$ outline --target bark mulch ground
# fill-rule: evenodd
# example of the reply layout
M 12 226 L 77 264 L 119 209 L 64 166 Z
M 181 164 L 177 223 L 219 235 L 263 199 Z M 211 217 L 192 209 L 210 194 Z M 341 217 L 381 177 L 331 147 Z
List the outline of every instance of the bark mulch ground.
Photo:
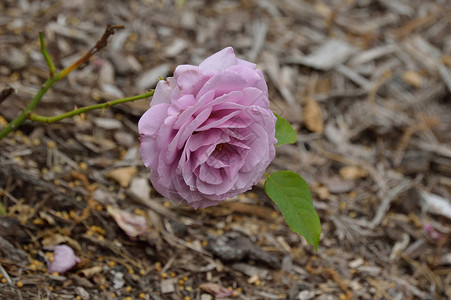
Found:
M 261 183 L 250 192 L 211 208 L 195 210 L 169 202 L 153 191 L 138 153 L 137 121 L 150 103 L 146 99 L 48 124 L 27 122 L 0 142 L 0 201 L 5 210 L 0 218 L 0 299 L 209 299 L 233 291 L 229 299 L 451 299 L 451 95 L 451 2 L 444 0 L 369 0 L 337 1 L 271 0 L 105 1 L 4 0 L 0 4 L 0 90 L 10 85 L 16 92 L 0 102 L 0 126 L 4 126 L 24 108 L 48 76 L 47 66 L 40 52 L 38 33 L 44 31 L 49 50 L 59 70 L 72 63 L 96 42 L 107 24 L 122 24 L 127 28 L 113 35 L 108 46 L 48 92 L 35 112 L 52 116 L 78 107 L 139 94 L 154 86 L 159 77 L 170 76 L 177 64 L 195 64 L 226 46 L 233 46 L 238 56 L 256 62 L 268 80 L 272 109 L 291 122 L 299 134 L 297 144 L 281 146 L 269 171 L 289 169 L 300 173 L 308 181 L 322 224 L 322 236 L 318 252 L 290 230 L 275 206 L 263 193 Z M 75 268 L 63 274 L 48 273 L 46 260 L 52 260 L 52 247 L 61 243 L 72 247 L 81 261 Z M 137 236 L 123 230 L 125 222 L 136 222 Z

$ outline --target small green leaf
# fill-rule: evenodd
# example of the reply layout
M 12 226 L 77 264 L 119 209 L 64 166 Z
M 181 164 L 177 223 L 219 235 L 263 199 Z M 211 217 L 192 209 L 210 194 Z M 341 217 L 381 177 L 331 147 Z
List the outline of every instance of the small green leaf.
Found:
M 321 232 L 321 224 L 317 213 L 314 207 L 310 191 L 308 186 L 304 179 L 299 175 L 291 171 L 284 170 L 270 174 L 265 182 L 264 189 L 267 195 L 276 203 L 290 228 L 295 232 L 303 236 L 309 244 L 311 244 L 317 251 Z
M 291 127 L 290 123 L 283 118 L 276 114 L 274 115 L 278 118 L 277 119 L 275 127 L 275 135 L 278 141 L 276 145 L 277 146 L 285 144 L 290 144 L 295 143 L 297 138 L 297 134 L 295 130 Z

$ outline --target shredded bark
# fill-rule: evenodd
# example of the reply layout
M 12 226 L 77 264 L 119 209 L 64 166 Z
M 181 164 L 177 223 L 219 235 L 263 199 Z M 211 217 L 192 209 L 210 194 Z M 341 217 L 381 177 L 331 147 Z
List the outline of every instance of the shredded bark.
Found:
M 155 1 L 19 1 L 5 0 L 0 5 L 0 81 L 0 128 L 13 119 L 28 103 L 48 76 L 47 64 L 39 49 L 39 31 L 44 32 L 48 51 L 59 71 L 81 58 L 102 34 L 107 24 L 123 24 L 125 28 L 111 36 L 105 48 L 51 89 L 36 108 L 36 114 L 53 116 L 80 107 L 143 93 L 171 73 L 178 64 L 196 64 L 225 46 L 233 46 L 238 57 L 256 62 L 267 79 L 272 110 L 290 121 L 298 133 L 298 143 L 277 147 L 277 156 L 267 172 L 289 169 L 301 174 L 309 184 L 322 224 L 322 234 L 318 253 L 288 227 L 276 206 L 265 196 L 261 183 L 251 191 L 211 208 L 195 210 L 169 202 L 152 189 L 148 171 L 139 159 L 137 121 L 149 106 L 149 100 L 123 104 L 101 111 L 95 111 L 53 124 L 27 122 L 0 142 L 0 202 L 5 210 L 0 219 L 0 299 L 213 299 L 215 294 L 233 299 L 451 299 L 450 255 L 451 173 L 451 9 L 450 1 L 390 0 L 322 1 L 293 0 Z M 46 261 L 52 259 L 52 247 L 59 244 L 69 245 L 81 262 L 64 274 L 48 273 Z M 98 44 L 88 54 L 106 45 Z

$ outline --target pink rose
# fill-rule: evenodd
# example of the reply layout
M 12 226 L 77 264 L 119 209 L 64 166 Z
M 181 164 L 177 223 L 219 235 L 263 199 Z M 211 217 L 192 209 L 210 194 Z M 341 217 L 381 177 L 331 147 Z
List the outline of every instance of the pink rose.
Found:
M 232 47 L 228 47 L 205 59 L 199 66 L 181 65 L 176 68 L 174 76 L 158 82 L 150 107 L 141 118 L 138 125 L 140 136 L 140 153 L 145 166 L 151 169 L 150 179 L 155 189 L 164 196 L 172 200 L 185 203 L 195 208 L 216 205 L 227 198 L 233 197 L 250 189 L 256 184 L 275 155 L 275 126 L 276 118 L 269 107 L 267 86 L 262 72 L 252 63 L 236 58 Z

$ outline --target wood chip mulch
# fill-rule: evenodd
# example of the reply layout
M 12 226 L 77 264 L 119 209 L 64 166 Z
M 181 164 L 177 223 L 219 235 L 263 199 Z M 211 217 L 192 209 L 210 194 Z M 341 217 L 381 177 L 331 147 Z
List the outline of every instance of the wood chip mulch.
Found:
M 212 208 L 195 210 L 166 201 L 152 189 L 138 152 L 137 120 L 149 106 L 149 99 L 88 113 L 53 124 L 26 123 L 0 142 L 0 204 L 6 210 L 0 213 L 0 299 L 215 299 L 295 299 L 451 299 L 451 2 L 444 0 L 357 0 L 349 1 L 263 0 L 111 1 L 5 0 L 0 3 L 0 90 L 5 90 L 0 103 L 0 128 L 24 108 L 48 76 L 47 65 L 40 52 L 38 33 L 44 31 L 49 52 L 59 70 L 76 60 L 98 40 L 107 24 L 123 24 L 125 29 L 114 34 L 106 48 L 49 90 L 35 112 L 51 116 L 82 106 L 139 94 L 154 86 L 159 77 L 170 76 L 177 64 L 196 64 L 225 46 L 233 46 L 238 56 L 256 62 L 268 80 L 273 111 L 288 119 L 299 133 L 297 144 L 280 146 L 269 171 L 289 169 L 300 173 L 308 181 L 323 227 L 318 253 L 289 229 L 277 208 L 264 194 L 261 183 L 250 192 Z M 47 272 L 47 261 L 52 261 L 52 247 L 61 244 L 70 245 L 81 262 L 64 274 Z

